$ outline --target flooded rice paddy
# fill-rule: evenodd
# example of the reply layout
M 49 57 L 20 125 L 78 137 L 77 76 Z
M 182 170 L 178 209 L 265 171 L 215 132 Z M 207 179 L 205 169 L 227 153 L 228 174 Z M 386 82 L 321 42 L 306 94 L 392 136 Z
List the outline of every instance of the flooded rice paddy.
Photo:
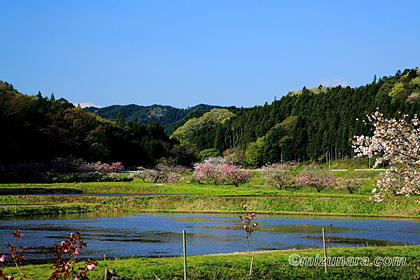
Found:
M 3 245 L 5 241 L 14 242 L 11 232 L 20 229 L 24 236 L 19 240 L 18 245 L 29 246 L 29 252 L 25 254 L 29 262 L 46 262 L 53 259 L 52 245 L 66 239 L 71 232 L 80 231 L 88 246 L 82 250 L 81 257 L 98 259 L 109 258 L 121 258 L 134 256 L 157 257 L 182 255 L 182 230 L 187 232 L 187 254 L 194 255 L 242 252 L 247 251 L 246 242 L 246 234 L 238 215 L 210 214 L 158 214 L 105 215 L 89 214 L 53 216 L 37 218 L 0 220 L 0 241 Z M 257 215 L 255 220 L 259 225 L 250 238 L 250 247 L 251 251 L 286 249 L 322 248 L 322 227 L 325 228 L 327 239 L 331 241 L 328 246 L 337 247 L 404 245 L 420 244 L 420 220 L 376 219 L 263 215 Z M 4 252 L 5 247 L 1 246 Z

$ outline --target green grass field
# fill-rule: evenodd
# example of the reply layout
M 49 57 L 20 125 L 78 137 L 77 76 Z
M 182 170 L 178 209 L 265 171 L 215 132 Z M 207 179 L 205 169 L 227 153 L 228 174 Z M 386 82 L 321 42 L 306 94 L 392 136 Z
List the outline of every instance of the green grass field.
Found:
M 289 258 L 293 253 L 303 257 L 317 259 L 323 257 L 322 249 L 289 250 L 256 252 L 253 264 L 253 273 L 249 276 L 250 266 L 250 257 L 248 253 L 223 254 L 219 255 L 187 256 L 187 273 L 188 279 L 414 279 L 420 276 L 420 246 L 403 246 L 399 247 L 391 246 L 386 247 L 334 248 L 327 249 L 327 257 L 330 257 L 331 263 L 336 265 L 328 266 L 326 274 L 323 265 L 313 265 L 317 262 L 307 262 L 297 266 L 290 265 Z M 128 259 L 99 260 L 98 265 L 89 275 L 89 279 L 103 279 L 105 269 L 113 268 L 118 276 L 128 279 L 183 279 L 183 257 L 159 258 L 139 258 L 133 257 Z M 22 271 L 28 275 L 26 279 L 48 279 L 52 271 L 49 265 L 30 265 L 22 267 Z M 10 275 L 19 275 L 15 267 L 6 267 L 4 271 Z M 357 257 L 364 261 L 354 261 Z M 396 257 L 405 259 L 393 259 Z

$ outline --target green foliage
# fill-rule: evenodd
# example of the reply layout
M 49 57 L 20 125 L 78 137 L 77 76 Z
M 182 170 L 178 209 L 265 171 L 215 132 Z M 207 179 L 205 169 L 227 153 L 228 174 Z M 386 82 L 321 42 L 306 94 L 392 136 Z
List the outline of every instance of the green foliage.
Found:
M 404 89 L 404 84 L 401 82 L 397 82 L 399 83 L 396 83 L 389 93 L 389 96 L 393 97 L 391 98 L 396 98 L 397 92 L 398 92 Z
M 201 161 L 202 161 L 208 158 L 213 157 L 219 157 L 221 155 L 219 151 L 220 150 L 218 150 L 214 148 L 209 148 L 211 149 L 206 149 L 199 152 L 199 157 Z
M 257 139 L 257 141 L 249 143 L 248 147 L 245 154 L 246 156 L 246 160 L 248 165 L 253 166 L 261 166 L 264 161 L 264 149 L 265 137 L 261 137 Z
M 235 115 L 227 109 L 214 109 L 209 112 L 205 113 L 202 117 L 198 118 L 194 118 L 187 121 L 184 125 L 180 127 L 170 136 L 182 142 L 187 142 L 193 136 L 193 132 L 204 126 L 208 126 L 212 127 L 217 124 L 220 124 Z
M 246 155 L 246 163 L 251 166 L 261 166 L 269 162 L 275 162 L 292 160 L 301 161 L 307 160 L 320 162 L 325 161 L 329 158 L 334 160 L 352 156 L 351 140 L 354 135 L 369 135 L 373 132 L 356 119 L 364 120 L 366 112 L 374 112 L 378 106 L 386 117 L 395 116 L 398 111 L 411 117 L 420 111 L 419 95 L 420 91 L 418 82 L 420 78 L 418 69 L 407 69 L 394 76 L 380 78 L 367 85 L 354 88 L 337 86 L 326 88 L 322 86 L 311 90 L 304 88 L 297 93 L 291 93 L 272 103 L 250 108 L 229 108 L 236 116 L 228 119 L 224 122 L 213 125 L 198 125 L 186 133 L 183 141 L 187 141 L 196 147 L 198 151 L 215 148 L 222 152 L 229 149 L 243 150 Z
M 125 121 L 123 116 L 121 112 L 119 112 L 116 118 L 115 123 L 117 127 L 122 128 L 125 126 Z
M 120 114 L 116 123 L 112 123 L 93 114 L 83 111 L 64 99 L 56 99 L 52 94 L 50 99 L 42 96 L 40 92 L 35 96 L 28 96 L 20 93 L 14 89 L 12 85 L 0 81 L 0 129 L 2 133 L 0 140 L 0 171 L 6 169 L 10 169 L 13 163 L 22 162 L 44 162 L 57 157 L 65 157 L 72 156 L 92 162 L 100 161 L 107 162 L 113 162 L 122 161 L 126 166 L 135 165 L 153 164 L 160 157 L 168 155 L 172 144 L 161 126 L 155 123 L 151 123 L 147 125 L 137 124 L 131 121 L 125 123 L 123 116 Z M 0 177 L 4 176 L 4 172 L 0 172 Z

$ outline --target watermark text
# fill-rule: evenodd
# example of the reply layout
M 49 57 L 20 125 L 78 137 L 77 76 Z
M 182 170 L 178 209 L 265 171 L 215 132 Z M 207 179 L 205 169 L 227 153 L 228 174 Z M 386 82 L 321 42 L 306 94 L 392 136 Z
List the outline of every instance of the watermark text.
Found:
M 315 257 L 302 257 L 297 254 L 291 254 L 288 259 L 290 266 L 325 266 L 325 262 L 329 266 L 406 266 L 406 257 L 377 257 L 373 258 L 356 256 L 357 257 L 342 257 L 338 256 L 322 258 L 318 253 Z

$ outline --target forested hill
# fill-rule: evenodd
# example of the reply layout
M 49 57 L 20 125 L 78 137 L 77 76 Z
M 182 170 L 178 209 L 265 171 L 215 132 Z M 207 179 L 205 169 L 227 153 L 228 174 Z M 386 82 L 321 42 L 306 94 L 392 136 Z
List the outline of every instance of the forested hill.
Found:
M 236 115 L 223 122 L 214 124 L 210 123 L 190 131 L 188 139 L 181 140 L 186 144 L 196 149 L 203 155 L 223 155 L 242 164 L 260 166 L 269 162 L 278 162 L 282 160 L 323 160 L 329 154 L 334 157 L 352 156 L 351 140 L 354 135 L 371 134 L 370 127 L 355 119 L 365 119 L 365 112 L 373 113 L 377 108 L 387 116 L 393 116 L 398 117 L 398 111 L 411 117 L 416 113 L 420 113 L 420 72 L 417 68 L 399 71 L 393 76 L 373 79 L 372 83 L 355 88 L 338 86 L 330 88 L 320 87 L 316 89 L 309 90 L 304 87 L 301 91 L 289 94 L 270 104 L 243 109 L 235 108 L 228 108 Z
M 184 150 L 178 149 L 178 153 L 172 152 L 174 144 L 164 132 L 162 127 L 155 123 L 145 124 L 130 122 L 111 122 L 93 114 L 81 110 L 63 98 L 56 100 L 53 94 L 50 98 L 42 96 L 40 92 L 35 96 L 30 96 L 20 93 L 10 84 L 0 81 L 0 178 L 5 169 L 12 170 L 14 166 L 24 163 L 32 162 L 37 163 L 46 163 L 45 167 L 50 166 L 49 161 L 58 158 L 81 158 L 90 162 L 123 162 L 125 166 L 153 164 L 162 157 L 176 156 Z M 16 168 L 25 172 L 25 168 L 20 167 Z
M 146 124 L 156 122 L 161 125 L 166 133 L 179 123 L 186 116 L 195 111 L 208 111 L 214 108 L 221 108 L 218 106 L 214 106 L 201 104 L 185 109 L 181 109 L 170 106 L 157 105 L 145 106 L 141 106 L 132 104 L 130 105 L 114 105 L 101 108 L 93 107 L 87 107 L 83 109 L 86 112 L 90 112 L 96 114 L 105 119 L 112 121 L 116 120 L 119 113 L 121 113 L 125 121 L 133 121 L 136 123 Z

